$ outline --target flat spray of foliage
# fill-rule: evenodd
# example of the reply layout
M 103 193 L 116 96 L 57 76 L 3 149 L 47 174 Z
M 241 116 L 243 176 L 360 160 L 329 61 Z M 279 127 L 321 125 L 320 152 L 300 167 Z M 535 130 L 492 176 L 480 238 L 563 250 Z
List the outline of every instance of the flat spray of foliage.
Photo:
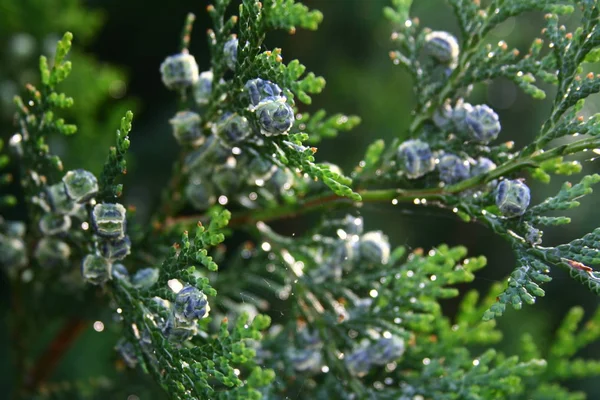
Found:
M 563 186 L 555 196 L 533 205 L 525 178 L 548 182 L 552 176 L 578 174 L 582 166 L 568 157 L 600 148 L 600 116 L 580 116 L 586 97 L 600 91 L 600 76 L 584 73 L 585 64 L 600 60 L 599 2 L 595 0 L 449 0 L 461 28 L 460 38 L 424 27 L 410 17 L 411 0 L 393 0 L 383 13 L 393 25 L 391 60 L 413 76 L 416 105 L 408 132 L 400 132 L 392 143 L 375 140 L 352 173 L 345 174 L 335 165 L 316 162 L 315 145 L 359 124 L 358 117 L 319 111 L 310 115 L 302 109 L 325 87 L 325 80 L 309 72 L 298 60 L 286 62 L 281 49 L 264 50 L 266 34 L 275 30 L 317 29 L 323 15 L 293 0 L 242 0 L 235 14 L 227 15 L 231 0 L 218 0 L 206 8 L 214 27 L 207 33 L 211 56 L 209 71 L 201 72 L 188 48 L 194 15 L 187 16 L 178 53 L 168 57 L 160 67 L 164 84 L 179 97 L 180 110 L 170 122 L 182 150 L 160 204 L 149 222 L 137 222 L 134 210 L 118 203 L 125 188 L 117 182 L 126 169 L 133 114 L 125 114 L 100 176 L 74 168 L 67 172 L 46 143 L 50 136 L 75 134 L 77 129 L 57 116 L 75 100 L 56 90 L 72 69 L 67 57 L 73 35 L 65 33 L 52 60 L 40 59 L 41 85 L 27 87 L 29 99 L 16 98 L 18 131 L 8 144 L 19 164 L 23 199 L 29 212 L 25 223 L 1 220 L 1 261 L 12 286 L 16 353 L 23 352 L 27 338 L 34 334 L 23 320 L 24 311 L 43 321 L 78 300 L 83 318 L 98 307 L 111 308 L 123 336 L 115 346 L 126 366 L 147 372 L 172 399 L 582 399 L 584 394 L 570 392 L 561 384 L 569 379 L 600 375 L 599 361 L 574 358 L 575 353 L 600 337 L 600 312 L 580 328 L 583 312 L 577 307 L 565 317 L 548 354 L 541 354 L 533 338 L 525 333 L 516 354 L 503 354 L 493 348 L 502 339 L 494 321 L 510 306 L 518 309 L 544 295 L 543 284 L 551 281 L 552 269 L 562 268 L 593 293 L 600 294 L 600 228 L 563 245 L 543 247 L 542 227 L 570 223 L 566 213 L 600 181 L 600 175 L 585 176 Z M 452 320 L 442 313 L 439 301 L 460 295 L 456 285 L 472 281 L 486 262 L 484 257 L 468 257 L 466 248 L 441 245 L 428 251 L 392 247 L 382 231 L 363 232 L 363 219 L 352 215 L 354 208 L 368 202 L 409 203 L 445 209 L 464 220 L 483 224 L 511 244 L 518 263 L 504 284 L 495 285 L 485 297 L 474 291 L 464 294 L 458 314 Z M 538 81 L 557 87 L 552 108 L 532 143 L 516 149 L 495 112 L 485 105 L 469 105 L 470 86 L 500 77 L 509 79 L 536 99 L 546 96 Z M 17 361 L 18 395 L 55 398 L 115 391 L 114 386 L 83 384 L 47 386 L 53 351 L 36 361 Z M 546 13 L 546 26 L 524 55 L 501 41 L 496 47 L 486 43 L 486 34 L 501 22 L 530 10 Z M 321 222 L 303 234 L 286 237 L 271 230 L 269 222 L 310 212 L 322 215 Z M 561 15 L 579 12 L 582 21 L 572 33 L 559 23 Z M 253 238 L 238 249 L 227 244 L 227 238 L 238 230 Z M 350 212 L 344 218 L 330 212 L 341 207 Z M 8 195 L 0 201 L 7 207 L 18 198 Z M 44 281 L 60 281 L 60 292 Z M 5 154 L 0 159 L 4 167 L 10 162 Z

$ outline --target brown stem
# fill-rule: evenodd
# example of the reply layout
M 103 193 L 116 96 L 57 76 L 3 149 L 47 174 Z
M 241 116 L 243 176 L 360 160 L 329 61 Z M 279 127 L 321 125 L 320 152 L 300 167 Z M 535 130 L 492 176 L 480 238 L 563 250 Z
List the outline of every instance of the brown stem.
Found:
M 296 204 L 282 206 L 278 208 L 272 209 L 253 210 L 234 213 L 228 226 L 233 227 L 251 224 L 260 221 L 264 222 L 284 219 L 296 217 L 297 215 L 312 212 L 328 206 L 330 210 L 339 207 L 349 207 L 367 202 L 371 203 L 376 202 L 390 202 L 393 200 L 400 202 L 411 202 L 418 198 L 437 199 L 446 194 L 441 189 L 435 188 L 414 191 L 392 190 L 370 190 L 359 191 L 362 197 L 362 202 L 355 202 L 348 198 L 339 196 L 334 194 L 330 194 L 309 198 Z M 165 225 L 166 231 L 177 225 L 184 225 L 188 227 L 198 222 L 207 223 L 209 219 L 209 215 L 202 215 L 183 216 L 167 219 Z
M 87 325 L 85 321 L 76 317 L 73 317 L 65 323 L 62 328 L 49 345 L 33 367 L 28 377 L 27 388 L 30 390 L 37 388 L 45 382 L 50 377 L 63 356 L 79 336 L 85 329 Z

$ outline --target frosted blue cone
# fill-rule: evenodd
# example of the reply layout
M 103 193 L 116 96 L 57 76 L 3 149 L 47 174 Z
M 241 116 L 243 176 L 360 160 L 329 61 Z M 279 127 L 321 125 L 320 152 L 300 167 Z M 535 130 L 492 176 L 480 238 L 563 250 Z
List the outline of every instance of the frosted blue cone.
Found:
M 95 285 L 100 285 L 105 283 L 111 278 L 112 272 L 112 265 L 110 261 L 100 256 L 90 254 L 83 258 L 81 268 L 82 277 L 87 281 Z
M 38 243 L 34 252 L 34 257 L 40 266 L 46 268 L 53 268 L 63 266 L 67 264 L 70 256 L 71 256 L 71 250 L 68 244 L 65 242 L 56 238 L 50 237 L 43 237 Z
M 526 212 L 530 202 L 530 190 L 528 186 L 519 180 L 503 180 L 496 186 L 495 197 L 496 204 L 503 215 L 509 218 L 520 216 Z
M 293 125 L 295 120 L 294 112 L 291 106 L 286 103 L 285 97 L 268 97 L 261 101 L 256 107 L 255 111 L 262 134 L 267 137 L 281 135 L 286 135 Z
M 437 166 L 441 180 L 447 184 L 453 184 L 469 178 L 470 174 L 470 166 L 468 162 L 453 154 L 446 154 L 441 157 Z
M 124 206 L 118 203 L 101 203 L 96 205 L 95 205 L 92 211 L 92 224 L 96 233 L 100 236 L 107 238 L 120 238 L 124 236 L 126 228 L 126 210 Z
M 432 119 L 434 123 L 439 129 L 444 130 L 448 130 L 453 126 L 453 122 L 452 118 L 453 114 L 453 110 L 450 104 L 446 102 L 439 108 L 434 112 Z
M 145 268 L 136 272 L 131 278 L 131 282 L 133 286 L 139 289 L 148 289 L 154 285 L 158 280 L 160 272 L 158 268 Z
M 224 46 L 223 52 L 226 64 L 231 71 L 235 71 L 237 63 L 238 49 L 238 38 L 232 38 L 226 42 Z
M 472 177 L 485 174 L 491 171 L 496 169 L 496 164 L 488 158 L 483 157 L 479 157 L 475 165 L 471 167 L 471 175 Z
M 193 85 L 198 81 L 199 75 L 199 70 L 195 58 L 190 54 L 183 52 L 167 57 L 160 66 L 160 70 L 163 83 L 167 88 L 177 90 L 184 89 Z
M 199 210 L 204 210 L 208 208 L 214 204 L 216 200 L 215 196 L 213 192 L 213 188 L 203 182 L 202 178 L 198 175 L 193 175 L 190 179 L 185 189 L 185 194 L 187 199 L 193 207 Z
M 487 143 L 497 138 L 501 130 L 501 127 L 498 116 L 491 108 L 486 105 L 478 105 L 466 112 L 465 121 L 472 139 L 480 143 Z
M 213 85 L 213 80 L 214 78 L 213 73 L 210 69 L 209 71 L 205 71 L 199 74 L 198 81 L 194 84 L 193 89 L 194 99 L 196 103 L 201 106 L 208 104 L 210 98 L 212 93 Z
M 264 80 L 260 78 L 256 78 L 246 82 L 244 89 L 246 92 L 251 106 L 257 106 L 260 102 L 269 97 L 279 97 L 283 96 L 283 92 L 277 84 L 267 80 Z
M 78 203 L 83 203 L 89 200 L 97 194 L 99 189 L 97 178 L 90 172 L 82 169 L 76 169 L 78 170 L 73 170 L 66 173 L 62 180 L 65 185 L 65 190 L 69 198 Z
M 225 113 L 220 119 L 215 126 L 215 133 L 224 143 L 232 145 L 244 141 L 252 132 L 249 121 L 244 117 L 236 113 Z
M 64 214 L 71 215 L 77 211 L 79 205 L 67 195 L 65 184 L 62 181 L 58 183 L 47 187 L 46 190 L 46 196 L 48 203 L 52 209 L 52 211 L 58 214 Z
M 453 66 L 457 63 L 459 54 L 459 47 L 457 39 L 449 33 L 444 31 L 434 31 L 427 34 L 425 38 L 425 51 L 433 58 L 440 63 Z
M 380 339 L 368 348 L 370 353 L 373 364 L 380 365 L 384 365 L 394 361 L 401 357 L 405 351 L 405 344 L 403 339 L 393 336 L 388 338 L 384 337 Z
M 39 228 L 42 234 L 49 236 L 62 234 L 67 232 L 71 228 L 72 222 L 70 217 L 66 215 L 61 215 L 52 213 L 48 213 L 43 215 L 40 219 L 39 224 Z
M 201 124 L 201 119 L 198 113 L 187 111 L 182 111 L 177 113 L 173 118 L 169 120 L 172 127 L 172 131 L 173 135 L 179 144 L 183 146 L 191 146 L 195 147 L 199 146 L 204 142 L 205 138 L 202 132 L 200 124 Z
M 397 150 L 397 161 L 400 168 L 407 178 L 412 179 L 416 179 L 421 177 L 435 169 L 435 161 L 429 145 L 426 143 L 417 139 L 418 140 L 409 140 L 402 143 Z
M 4 235 L 0 235 L 0 266 L 8 270 L 26 265 L 28 261 L 26 249 L 24 241 L 20 238 L 10 237 Z
M 372 263 L 385 264 L 389 261 L 390 253 L 390 244 L 388 238 L 381 231 L 371 231 L 373 232 L 368 232 L 361 236 L 359 244 L 359 250 L 361 258 L 366 261 Z
M 473 106 L 469 103 L 464 102 L 461 98 L 457 103 L 452 112 L 452 120 L 457 133 L 468 134 L 470 131 L 466 121 L 467 114 L 473 110 Z
M 180 319 L 191 321 L 191 320 L 204 318 L 209 315 L 210 307 L 206 295 L 198 289 L 192 286 L 187 286 L 178 292 L 175 301 L 175 314 Z
M 101 241 L 99 245 L 99 249 L 102 256 L 112 261 L 125 259 L 123 258 L 130 254 L 131 248 L 131 242 L 129 236 L 126 235 L 121 238 L 116 239 L 112 240 L 109 239 Z

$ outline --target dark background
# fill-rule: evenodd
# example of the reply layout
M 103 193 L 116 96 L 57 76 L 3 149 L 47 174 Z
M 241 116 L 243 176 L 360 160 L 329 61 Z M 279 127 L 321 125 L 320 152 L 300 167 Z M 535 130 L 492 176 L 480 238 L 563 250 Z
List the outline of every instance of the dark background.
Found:
M 177 51 L 181 26 L 188 11 L 198 14 L 190 50 L 204 71 L 209 65 L 205 35 L 209 23 L 202 0 L 183 0 L 168 2 L 152 0 L 46 0 L 0 0 L 0 100 L 7 98 L 7 82 L 36 81 L 37 54 L 45 51 L 44 40 L 58 38 L 66 28 L 75 33 L 74 71 L 63 89 L 75 98 L 77 121 L 81 130 L 75 137 L 54 139 L 53 146 L 62 156 L 67 169 L 83 167 L 98 173 L 124 110 L 132 107 L 135 112 L 131 158 L 125 183 L 125 201 L 136 206 L 142 219 L 149 214 L 169 176 L 177 147 L 170 133 L 168 121 L 175 109 L 174 95 L 162 86 L 158 68 L 164 57 Z M 306 0 L 304 4 L 321 10 L 326 18 L 317 32 L 298 30 L 294 36 L 282 32 L 269 35 L 267 48 L 282 47 L 284 62 L 297 58 L 312 71 L 328 80 L 324 93 L 313 97 L 313 104 L 300 110 L 327 109 L 330 113 L 339 112 L 359 115 L 363 122 L 358 128 L 320 146 L 316 161 L 329 161 L 340 165 L 348 173 L 360 159 L 366 146 L 377 138 L 391 139 L 405 134 L 414 98 L 410 76 L 389 61 L 391 24 L 383 18 L 382 10 L 388 0 Z M 479 272 L 472 286 L 484 290 L 510 273 L 515 264 L 509 246 L 481 226 L 459 222 L 452 216 L 433 209 L 364 205 L 362 211 L 367 229 L 380 229 L 389 234 L 393 244 L 427 248 L 443 243 L 467 246 L 470 255 L 486 255 L 489 266 Z M 581 304 L 591 313 L 599 300 L 573 281 L 563 271 L 555 270 L 553 281 L 545 286 L 547 296 L 518 312 L 509 310 L 498 324 L 507 333 L 500 347 L 510 354 L 518 344 L 519 334 L 525 331 L 532 333 L 542 348 L 549 343 L 556 327 L 568 308 Z M 508 81 L 498 80 L 487 86 L 476 87 L 470 99 L 471 103 L 488 103 L 499 113 L 503 129 L 499 140 L 514 140 L 517 148 L 529 142 L 548 113 L 550 100 L 540 101 L 531 100 Z M 57 379 L 84 379 L 106 373 L 105 363 L 115 361 L 112 349 L 116 332 L 95 332 L 90 328 L 73 347 L 58 370 Z M 506 40 L 511 47 L 525 50 L 543 26 L 543 16 L 535 12 L 504 23 L 490 34 L 490 43 Z M 590 198 L 570 214 L 573 224 L 545 232 L 544 246 L 563 243 L 590 231 L 599 224 L 594 199 Z M 454 17 L 444 2 L 437 0 L 418 0 L 413 8 L 413 14 L 421 19 L 422 25 L 459 34 Z M 10 367 L 7 351 L 11 344 L 4 329 L 0 329 L 0 389 L 10 384 Z M 28 55 L 17 60 L 9 46 L 16 33 L 30 33 L 37 47 Z M 557 177 L 548 186 L 530 181 L 534 203 L 556 192 L 565 178 Z M 6 139 L 13 131 L 9 117 L 14 110 L 8 101 L 0 102 L 0 135 Z M 0 323 L 6 323 L 8 292 L 5 277 L 0 276 Z M 581 380 L 572 385 L 588 392 L 591 399 L 600 396 L 600 389 L 590 380 Z M 593 345 L 581 357 L 599 356 L 600 345 Z M 584 173 L 598 170 L 598 162 L 584 162 Z M 593 97 L 587 104 L 586 113 L 596 113 L 597 106 Z M 305 220 L 288 222 L 288 229 L 305 226 Z M 22 209 L 2 212 L 9 217 L 20 216 Z M 451 314 L 457 302 L 451 301 L 444 305 Z M 93 151 L 82 151 L 86 146 L 93 146 Z

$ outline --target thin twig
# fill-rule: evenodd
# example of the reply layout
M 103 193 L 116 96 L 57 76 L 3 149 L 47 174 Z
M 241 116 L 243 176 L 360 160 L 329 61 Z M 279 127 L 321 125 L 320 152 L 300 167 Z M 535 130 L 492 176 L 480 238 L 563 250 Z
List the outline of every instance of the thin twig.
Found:
M 31 390 L 38 388 L 41 385 L 50 377 L 59 363 L 63 356 L 80 335 L 85 329 L 87 325 L 84 320 L 74 317 L 67 321 L 38 360 L 31 370 L 28 376 L 27 388 Z

